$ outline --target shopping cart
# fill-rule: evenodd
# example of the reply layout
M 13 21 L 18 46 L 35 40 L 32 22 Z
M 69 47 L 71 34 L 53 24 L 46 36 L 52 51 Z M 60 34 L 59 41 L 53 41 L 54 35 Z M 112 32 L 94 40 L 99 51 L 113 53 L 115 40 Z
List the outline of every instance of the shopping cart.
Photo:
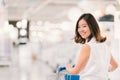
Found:
M 80 75 L 70 74 L 66 71 L 66 67 L 64 66 L 59 66 L 56 72 L 57 76 L 57 78 L 55 79 L 60 80 L 80 80 Z M 73 65 L 73 67 L 74 67 L 74 66 Z

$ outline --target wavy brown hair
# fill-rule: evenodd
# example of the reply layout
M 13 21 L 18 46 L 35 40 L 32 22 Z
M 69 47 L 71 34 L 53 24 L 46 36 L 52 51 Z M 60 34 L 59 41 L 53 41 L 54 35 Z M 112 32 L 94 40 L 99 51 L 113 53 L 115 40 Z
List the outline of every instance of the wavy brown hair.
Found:
M 81 37 L 81 36 L 78 31 L 79 21 L 82 19 L 84 19 L 87 23 L 89 27 L 91 34 L 88 38 L 88 43 L 90 41 L 92 37 L 95 37 L 97 42 L 104 42 L 106 39 L 106 37 L 103 37 L 101 34 L 99 26 L 96 20 L 93 15 L 89 13 L 84 13 L 86 14 L 81 15 L 76 24 L 75 35 L 74 40 L 76 43 L 80 43 L 84 44 L 85 43 L 85 39 Z

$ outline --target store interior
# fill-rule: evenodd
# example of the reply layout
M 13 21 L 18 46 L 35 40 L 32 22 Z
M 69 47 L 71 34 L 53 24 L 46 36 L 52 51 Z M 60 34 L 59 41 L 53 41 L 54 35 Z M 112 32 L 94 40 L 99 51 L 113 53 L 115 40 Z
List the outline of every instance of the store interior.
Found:
M 107 45 L 109 46 L 112 53 L 118 63 L 120 64 L 120 34 L 119 36 L 120 30 L 120 0 L 0 0 L 0 54 L 0 80 L 55 80 L 56 73 L 56 69 L 60 66 L 66 65 L 68 63 L 74 63 L 76 55 L 77 54 L 79 53 L 80 45 L 81 44 L 76 44 L 73 39 L 75 31 L 75 28 L 76 22 L 80 15 L 84 13 L 90 13 L 94 15 L 100 26 L 103 35 L 107 37 Z M 120 67 L 114 71 L 109 73 L 109 80 L 120 80 Z

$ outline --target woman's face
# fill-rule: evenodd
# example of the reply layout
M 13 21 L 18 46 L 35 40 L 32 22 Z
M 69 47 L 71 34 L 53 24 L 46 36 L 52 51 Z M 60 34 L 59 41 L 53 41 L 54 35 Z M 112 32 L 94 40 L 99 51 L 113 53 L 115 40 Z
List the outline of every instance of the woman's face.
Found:
M 78 32 L 81 36 L 82 38 L 87 39 L 90 35 L 91 33 L 89 27 L 87 23 L 84 19 L 81 19 L 78 24 Z

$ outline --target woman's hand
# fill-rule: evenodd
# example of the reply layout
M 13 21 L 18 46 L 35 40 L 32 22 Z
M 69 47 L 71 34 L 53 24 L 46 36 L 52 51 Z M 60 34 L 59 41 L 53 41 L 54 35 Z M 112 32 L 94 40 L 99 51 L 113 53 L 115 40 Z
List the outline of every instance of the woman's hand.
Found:
M 71 64 L 67 64 L 66 70 L 69 71 L 71 70 L 72 66 Z
M 67 64 L 66 69 L 70 74 L 72 69 L 73 68 L 71 64 Z

